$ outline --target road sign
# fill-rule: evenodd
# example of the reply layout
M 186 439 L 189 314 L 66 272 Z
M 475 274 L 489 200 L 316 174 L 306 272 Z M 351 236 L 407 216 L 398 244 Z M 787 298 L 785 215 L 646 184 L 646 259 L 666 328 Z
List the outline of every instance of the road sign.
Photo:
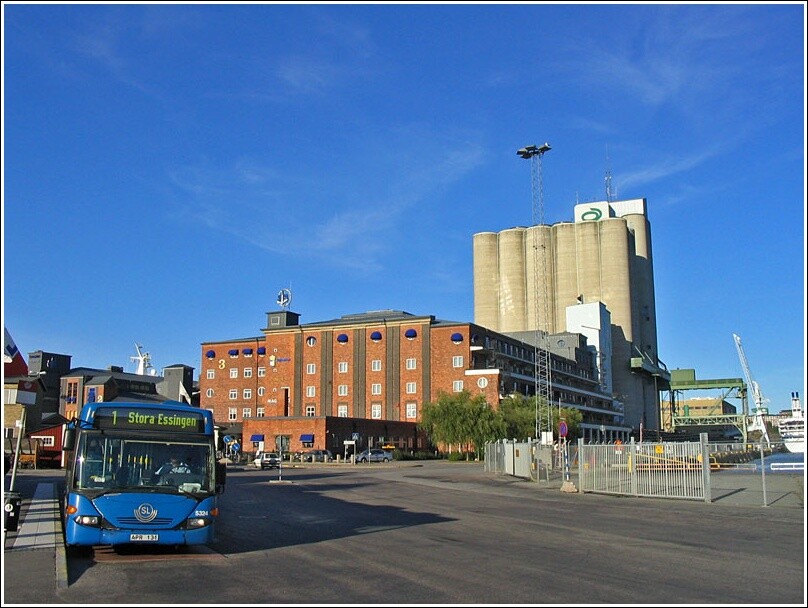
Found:
M 566 422 L 562 420 L 559 424 L 559 436 L 562 437 L 566 437 L 568 433 L 568 427 Z

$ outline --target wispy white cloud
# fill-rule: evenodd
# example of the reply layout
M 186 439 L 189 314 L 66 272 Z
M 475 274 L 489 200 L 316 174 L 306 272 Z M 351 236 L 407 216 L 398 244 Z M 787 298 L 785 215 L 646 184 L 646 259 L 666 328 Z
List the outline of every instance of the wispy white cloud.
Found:
M 407 233 L 407 221 L 421 204 L 473 171 L 483 160 L 483 147 L 466 141 L 460 146 L 429 145 L 419 150 L 413 142 L 396 146 L 398 156 L 364 155 L 379 159 L 371 174 L 382 176 L 371 183 L 333 184 L 333 192 L 315 192 L 312 186 L 320 181 L 314 176 L 281 174 L 270 166 L 264 166 L 255 160 L 240 159 L 223 168 L 212 168 L 206 163 L 171 170 L 169 178 L 180 194 L 183 219 L 189 218 L 210 229 L 227 234 L 275 254 L 313 259 L 338 267 L 376 271 L 383 267 L 386 254 L 397 246 L 398 239 Z M 436 134 L 431 141 L 446 141 Z M 294 214 L 285 213 L 290 208 L 296 209 Z
M 661 180 L 671 176 L 688 171 L 703 164 L 710 159 L 718 155 L 724 150 L 725 146 L 715 146 L 711 148 L 699 150 L 690 155 L 681 155 L 674 158 L 667 157 L 636 171 L 620 175 L 618 185 L 620 189 L 634 188 Z

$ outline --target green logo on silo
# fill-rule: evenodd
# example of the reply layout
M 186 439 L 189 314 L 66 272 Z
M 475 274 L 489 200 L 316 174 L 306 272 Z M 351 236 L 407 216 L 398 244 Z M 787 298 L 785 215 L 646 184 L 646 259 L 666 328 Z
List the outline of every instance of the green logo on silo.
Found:
M 602 211 L 597 208 L 590 208 L 590 211 L 584 212 L 581 216 L 581 221 L 597 221 L 601 219 L 602 215 Z

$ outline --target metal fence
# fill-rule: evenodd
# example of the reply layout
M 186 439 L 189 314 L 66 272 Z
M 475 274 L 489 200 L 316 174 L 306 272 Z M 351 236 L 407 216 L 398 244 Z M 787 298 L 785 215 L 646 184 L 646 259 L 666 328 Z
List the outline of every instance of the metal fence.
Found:
M 804 455 L 789 454 L 782 443 L 708 443 L 706 434 L 702 434 L 697 442 L 583 444 L 582 440 L 567 445 L 568 469 L 564 467 L 562 451 L 530 441 L 502 440 L 487 444 L 485 452 L 485 471 L 506 474 L 542 482 L 564 480 L 568 470 L 579 492 L 605 493 L 641 497 L 667 498 L 750 505 L 804 506 Z
M 651 497 L 710 501 L 710 459 L 705 433 L 699 442 L 651 443 L 607 444 L 598 445 L 586 444 L 579 440 L 579 491 Z

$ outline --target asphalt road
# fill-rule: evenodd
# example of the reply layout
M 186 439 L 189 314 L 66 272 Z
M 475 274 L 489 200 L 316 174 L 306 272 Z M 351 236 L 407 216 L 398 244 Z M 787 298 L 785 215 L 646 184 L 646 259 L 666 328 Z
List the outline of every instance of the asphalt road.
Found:
M 223 498 L 218 540 L 212 548 L 181 551 L 68 551 L 69 588 L 59 591 L 56 601 L 79 604 L 374 604 L 751 604 L 805 604 L 805 562 L 804 507 L 782 508 L 563 493 L 557 487 L 484 472 L 481 464 L 434 461 L 420 464 L 312 465 L 301 468 L 274 470 L 231 469 Z

